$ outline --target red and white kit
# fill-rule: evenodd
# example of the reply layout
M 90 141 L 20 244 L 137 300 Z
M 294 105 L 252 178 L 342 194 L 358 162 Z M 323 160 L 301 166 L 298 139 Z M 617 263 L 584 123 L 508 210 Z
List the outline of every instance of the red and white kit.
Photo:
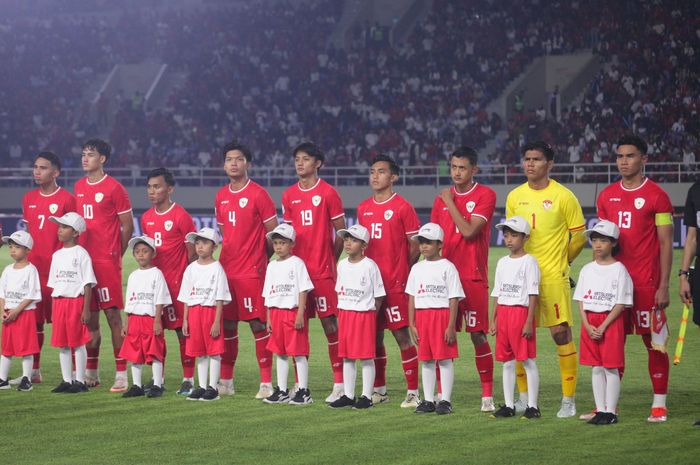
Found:
M 459 231 L 441 197 L 436 197 L 431 214 L 431 221 L 440 225 L 444 232 L 442 256 L 453 262 L 457 268 L 466 298 L 460 302 L 460 313 L 458 324 L 459 330 L 464 319 L 466 332 L 488 331 L 488 254 L 490 239 L 492 218 L 495 209 L 496 195 L 493 190 L 476 182 L 471 189 L 464 193 L 458 193 L 452 186 L 452 192 L 455 204 L 461 215 L 466 221 L 471 221 L 473 216 L 481 218 L 487 222 L 473 239 L 465 239 Z
M 262 296 L 266 305 L 270 310 L 270 324 L 272 331 L 267 346 L 268 350 L 278 355 L 297 356 L 309 356 L 308 324 L 301 329 L 296 329 L 294 325 L 299 303 L 299 293 L 313 290 L 313 284 L 304 263 L 299 257 L 291 256 L 284 260 L 275 260 L 268 263 Z
M 81 323 L 81 317 L 83 309 L 85 285 L 90 285 L 94 289 L 97 281 L 93 269 L 91 259 L 87 251 L 80 244 L 72 247 L 65 247 L 60 249 L 53 254 L 47 286 L 52 287 L 53 309 L 53 323 L 51 345 L 55 347 L 69 347 L 74 348 L 84 345 L 92 339 L 86 324 Z
M 132 208 L 126 189 L 118 181 L 106 174 L 101 180 L 92 183 L 85 177 L 77 181 L 74 188 L 77 202 L 77 212 L 82 215 L 86 222 L 87 230 L 79 236 L 79 242 L 91 256 L 97 283 L 93 296 L 92 310 L 113 308 L 123 309 L 122 286 L 122 255 L 121 226 L 119 215 L 129 213 Z
M 358 222 L 370 231 L 371 239 L 365 251 L 365 255 L 375 261 L 380 271 L 385 288 L 386 296 L 379 313 L 378 324 L 380 328 L 393 330 L 408 326 L 408 298 L 404 292 L 410 268 L 409 263 L 410 237 L 418 232 L 420 226 L 420 222 L 413 206 L 397 193 L 393 193 L 389 199 L 383 202 L 378 202 L 371 198 L 364 200 L 357 208 Z
M 406 289 L 406 293 L 414 297 L 414 303 L 416 311 L 415 322 L 419 337 L 418 354 L 419 360 L 441 360 L 458 358 L 458 346 L 456 341 L 452 344 L 447 344 L 444 339 L 445 333 L 449 323 L 449 302 L 453 297 L 462 300 L 465 296 L 456 267 L 449 260 L 443 258 L 433 261 L 423 260 L 413 266 L 409 275 Z
M 536 358 L 536 336 L 534 331 L 529 339 L 522 336 L 522 331 L 527 319 L 530 295 L 539 295 L 540 272 L 538 263 L 532 255 L 527 254 L 521 257 L 513 258 L 506 256 L 499 259 L 495 273 L 494 287 L 491 296 L 497 298 L 497 311 L 496 360 L 503 362 L 509 361 L 514 359 L 520 361 Z
M 46 284 L 48 280 L 50 266 L 53 253 L 63 247 L 57 236 L 58 224 L 48 220 L 50 216 L 62 217 L 67 212 L 76 211 L 76 201 L 74 196 L 67 190 L 60 187 L 53 193 L 48 195 L 42 194 L 40 189 L 33 190 L 25 194 L 22 205 L 23 211 L 23 219 L 27 225 L 28 231 L 34 240 L 34 244 L 29 254 L 29 260 L 37 269 L 40 277 L 42 298 L 38 304 L 36 318 L 38 323 L 51 322 L 51 291 Z
M 185 237 L 187 233 L 197 231 L 192 218 L 186 210 L 176 202 L 167 211 L 160 213 L 153 208 L 145 212 L 140 220 L 142 233 L 154 239 L 157 253 L 152 262 L 154 266 L 161 270 L 164 276 L 168 287 L 169 295 L 174 296 L 178 295 L 180 289 L 182 277 L 188 264 L 188 254 Z M 168 329 L 181 328 L 184 308 L 182 303 L 177 300 L 164 307 L 162 318 L 164 327 Z
M 377 321 L 375 303 L 375 299 L 386 295 L 380 271 L 376 263 L 366 256 L 358 262 L 352 263 L 346 258 L 340 261 L 337 266 L 337 273 L 336 291 L 338 295 L 338 321 L 339 343 L 338 356 L 349 359 L 374 359 L 376 352 L 376 327 Z
M 224 269 L 218 261 L 203 266 L 196 261 L 188 265 L 183 278 L 181 288 L 178 296 L 178 300 L 188 305 L 188 325 L 189 333 L 186 344 L 186 352 L 188 356 L 195 357 L 218 355 L 224 353 L 223 318 L 220 323 L 219 337 L 214 338 L 209 334 L 215 319 L 217 301 L 223 301 L 224 306 L 232 301 Z
M 603 323 L 614 306 L 620 304 L 628 307 L 633 304 L 633 281 L 625 267 L 620 261 L 609 265 L 600 265 L 593 262 L 584 266 L 581 271 L 573 299 L 582 303 L 589 323 L 596 328 Z M 592 340 L 582 324 L 580 342 L 580 361 L 581 365 L 598 366 L 611 369 L 624 367 L 624 345 L 625 341 L 624 322 L 623 317 L 619 317 L 607 327 L 601 340 Z
M 6 312 L 17 307 L 25 300 L 33 300 L 12 322 L 6 322 L 2 324 L 2 336 L 1 349 L 2 355 L 7 357 L 32 355 L 40 351 L 36 332 L 36 318 L 37 304 L 42 298 L 39 274 L 35 266 L 30 263 L 19 269 L 15 269 L 13 264 L 7 265 L 0 276 L 0 299 L 4 300 L 4 311 Z

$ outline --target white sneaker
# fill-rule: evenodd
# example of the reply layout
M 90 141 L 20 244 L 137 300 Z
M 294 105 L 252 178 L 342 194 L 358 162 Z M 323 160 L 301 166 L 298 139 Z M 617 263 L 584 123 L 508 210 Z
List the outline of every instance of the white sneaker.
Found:
M 235 389 L 233 384 L 233 380 L 220 380 L 216 387 L 218 391 L 220 396 L 225 395 L 231 396 L 235 394 Z
M 344 394 L 344 388 L 342 384 L 335 384 L 331 393 L 325 400 L 326 403 L 332 403 L 341 398 Z
M 493 398 L 491 397 L 482 397 L 481 410 L 483 412 L 495 412 L 495 406 L 493 402 Z
M 377 391 L 374 391 L 371 398 L 373 404 L 375 405 L 387 402 L 389 401 L 389 397 L 387 393 L 383 394 Z
M 408 393 L 405 399 L 400 405 L 401 408 L 417 408 L 420 402 L 419 396 L 417 394 L 413 393 Z
M 8 381 L 9 385 L 13 386 L 18 385 L 20 384 L 23 377 L 20 375 L 19 377 L 12 379 L 11 379 Z
M 100 384 L 100 382 L 98 370 L 94 369 L 87 369 L 85 375 L 85 383 L 87 387 L 98 387 Z M 122 392 L 126 392 L 126 388 Z
M 568 418 L 576 416 L 576 411 L 575 402 L 573 397 L 563 397 L 562 400 L 561 407 L 557 414 L 557 418 Z
M 519 399 L 514 402 L 514 408 L 516 413 L 521 414 L 519 413 L 524 413 L 527 408 L 527 402 L 521 399 Z
M 110 392 L 125 392 L 129 389 L 128 382 L 128 378 L 126 372 L 117 372 L 113 386 L 110 388 Z M 86 374 L 86 384 L 88 378 Z
M 32 384 L 38 384 L 42 383 L 43 379 L 41 374 L 40 369 L 32 369 L 31 376 L 30 380 Z M 10 385 L 18 385 L 21 383 L 23 376 L 20 375 L 19 377 L 12 379 L 8 381 Z
M 274 392 L 271 383 L 261 383 L 260 386 L 258 393 L 255 395 L 255 399 L 261 400 L 269 397 L 272 396 L 273 392 Z

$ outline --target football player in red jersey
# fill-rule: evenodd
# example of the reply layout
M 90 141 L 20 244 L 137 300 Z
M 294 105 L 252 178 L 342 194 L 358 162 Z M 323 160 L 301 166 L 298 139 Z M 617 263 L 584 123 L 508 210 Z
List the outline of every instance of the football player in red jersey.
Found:
M 393 185 L 399 178 L 399 167 L 393 159 L 384 155 L 379 155 L 373 159 L 370 169 L 369 182 L 374 195 L 360 203 L 357 209 L 358 222 L 370 231 L 371 239 L 365 251 L 365 255 L 374 260 L 379 268 L 387 295 L 378 314 L 375 367 L 376 373 L 372 401 L 376 404 L 388 401 L 386 386 L 386 349 L 384 345 L 384 329 L 390 329 L 400 349 L 403 370 L 407 383 L 407 394 L 401 404 L 401 408 L 415 408 L 419 405 L 418 390 L 418 358 L 416 348 L 411 339 L 408 327 L 408 297 L 405 291 L 409 270 L 419 257 L 418 242 L 410 240 L 411 236 L 417 234 L 421 224 L 413 206 L 397 193 L 393 191 Z
M 115 392 L 124 392 L 128 389 L 127 368 L 126 361 L 118 355 L 123 341 L 120 311 L 123 307 L 122 270 L 122 257 L 134 230 L 131 204 L 126 190 L 122 184 L 104 172 L 104 166 L 111 154 L 111 145 L 101 139 L 90 139 L 82 147 L 82 167 L 87 176 L 77 181 L 74 188 L 77 204 L 77 210 L 85 219 L 87 230 L 80 235 L 80 243 L 88 252 L 91 258 L 97 281 L 93 295 L 92 311 L 89 324 L 92 340 L 87 346 L 88 359 L 86 381 L 87 386 L 95 386 L 100 383 L 98 369 L 99 350 L 101 341 L 99 310 L 104 310 L 111 332 L 116 368 L 115 382 L 110 391 Z
M 318 146 L 310 142 L 303 142 L 295 148 L 293 153 L 296 172 L 299 181 L 284 191 L 282 198 L 284 221 L 292 225 L 296 232 L 295 254 L 305 262 L 315 289 L 309 292 L 308 309 L 312 317 L 314 312 L 319 318 L 328 341 L 329 355 L 333 372 L 334 384 L 333 390 L 326 400 L 330 404 L 344 395 L 342 358 L 338 357 L 337 296 L 335 289 L 336 271 L 336 263 L 343 249 L 343 239 L 336 236 L 333 230 L 337 231 L 346 227 L 345 215 L 341 199 L 336 190 L 329 184 L 320 178 L 318 173 L 325 160 L 325 156 Z
M 181 205 L 173 201 L 171 197 L 174 191 L 175 181 L 173 174 L 165 168 L 156 168 L 147 175 L 147 195 L 152 207 L 143 214 L 140 220 L 142 233 L 155 240 L 156 253 L 152 264 L 162 271 L 167 283 L 169 292 L 173 302 L 163 308 L 162 322 L 164 328 L 176 331 L 178 337 L 183 375 L 182 385 L 176 393 L 187 396 L 193 390 L 194 358 L 185 355 L 185 338 L 182 332 L 184 305 L 174 297 L 178 296 L 183 275 L 188 264 L 197 258 L 193 244 L 184 239 L 187 234 L 196 230 L 192 217 Z

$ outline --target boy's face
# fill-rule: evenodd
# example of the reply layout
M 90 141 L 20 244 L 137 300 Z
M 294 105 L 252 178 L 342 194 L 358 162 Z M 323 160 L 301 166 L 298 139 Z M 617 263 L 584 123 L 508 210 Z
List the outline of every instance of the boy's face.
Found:
M 419 240 L 419 248 L 420 252 L 426 260 L 432 260 L 436 259 L 440 257 L 440 250 L 442 246 L 442 241 L 424 239 L 422 236 Z
M 226 153 L 224 163 L 224 169 L 227 175 L 231 178 L 237 178 L 242 176 L 246 174 L 248 167 L 248 163 L 244 155 L 241 151 L 237 150 L 233 150 Z
M 357 239 L 347 234 L 344 239 L 344 250 L 349 256 L 353 257 L 357 257 L 363 255 L 364 249 L 367 247 L 364 241 Z
M 155 251 L 151 247 L 144 243 L 140 242 L 135 245 L 133 250 L 133 254 L 135 259 L 140 267 L 145 267 L 149 265 L 155 255 Z
M 16 262 L 18 262 L 26 259 L 29 253 L 29 249 L 25 247 L 10 241 L 8 245 L 10 257 Z
M 278 257 L 283 259 L 288 257 L 291 253 L 292 248 L 294 243 L 290 240 L 285 238 L 277 237 L 272 239 L 272 243 L 274 252 L 278 255 Z
M 594 259 L 605 259 L 609 257 L 612 253 L 612 248 L 616 245 L 616 241 L 608 237 L 603 236 L 599 235 L 594 235 L 591 239 L 591 243 L 593 251 L 593 255 Z
M 106 159 L 103 155 L 101 155 L 93 148 L 87 148 L 83 149 L 82 154 L 81 163 L 82 161 L 82 167 L 85 172 L 91 172 L 96 171 L 101 169 Z
M 78 233 L 71 227 L 59 223 L 57 232 L 59 241 L 63 243 L 69 242 L 69 241 L 73 240 L 78 237 Z
M 202 259 L 206 259 L 212 257 L 216 246 L 214 242 L 208 239 L 200 238 L 198 237 L 195 241 L 195 250 L 198 258 Z
M 525 234 L 518 232 L 513 231 L 507 228 L 503 229 L 504 244 L 511 252 L 515 252 L 520 250 L 523 248 L 526 238 Z
M 371 188 L 375 191 L 382 191 L 391 187 L 398 178 L 399 177 L 393 174 L 392 175 L 389 163 L 385 161 L 379 161 L 371 166 L 369 179 Z
M 173 186 L 169 186 L 165 181 L 164 176 L 157 176 L 149 179 L 147 182 L 147 193 L 149 202 L 154 205 L 159 205 L 165 203 L 171 195 L 174 189 Z
M 299 177 L 302 178 L 308 177 L 314 175 L 321 166 L 321 162 L 314 157 L 305 152 L 301 151 L 295 155 L 294 161 L 296 172 Z
M 37 185 L 46 185 L 54 182 L 59 175 L 59 171 L 52 165 L 50 161 L 44 158 L 38 157 L 34 163 L 33 170 L 33 177 Z

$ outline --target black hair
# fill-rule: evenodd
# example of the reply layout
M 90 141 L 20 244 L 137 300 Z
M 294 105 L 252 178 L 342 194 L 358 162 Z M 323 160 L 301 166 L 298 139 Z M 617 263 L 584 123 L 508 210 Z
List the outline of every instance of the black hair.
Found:
M 162 167 L 151 170 L 146 177 L 148 182 L 151 178 L 162 176 L 166 185 L 171 186 L 175 186 L 176 182 L 174 176 L 171 171 L 170 172 L 167 168 Z
M 379 154 L 372 159 L 371 166 L 379 162 L 385 162 L 389 164 L 390 170 L 393 175 L 399 176 L 400 169 L 398 165 L 394 159 L 384 154 Z
M 309 141 L 305 141 L 296 146 L 293 153 L 294 158 L 300 152 L 306 153 L 317 160 L 321 161 L 321 167 L 325 161 L 325 156 L 322 150 L 314 143 Z
M 91 139 L 85 142 L 82 147 L 83 150 L 87 149 L 91 149 L 95 150 L 99 154 L 105 157 L 106 161 L 110 158 L 112 150 L 111 145 L 107 142 L 101 139 L 95 138 L 96 139 Z
M 537 151 L 543 154 L 547 161 L 554 161 L 554 151 L 550 144 L 544 141 L 539 140 L 525 144 L 521 150 L 521 155 L 524 157 L 527 151 Z
M 143 244 L 145 245 L 154 252 L 156 252 L 156 249 L 146 242 L 142 240 L 140 241 L 138 241 L 134 246 L 132 250 L 132 255 L 134 252 L 135 247 L 139 244 Z
M 46 159 L 56 170 L 61 171 L 61 161 L 59 157 L 54 152 L 48 151 L 42 151 L 35 156 L 34 161 L 35 162 L 40 158 Z
M 222 152 L 222 156 L 225 162 L 227 153 L 233 151 L 240 151 L 243 155 L 247 162 L 251 163 L 252 159 L 252 153 L 249 147 L 235 140 L 233 140 L 223 146 Z
M 438 239 L 434 240 L 428 239 L 421 236 L 417 237 L 419 244 L 432 244 L 433 242 L 442 243 L 442 241 L 436 240 Z
M 617 147 L 624 145 L 631 145 L 636 147 L 642 155 L 647 155 L 648 146 L 646 142 L 641 138 L 633 134 L 626 134 L 621 137 L 617 142 Z
M 18 243 L 11 239 L 9 239 L 8 242 L 8 246 L 11 245 L 13 245 L 21 247 L 27 248 L 27 247 L 23 245 Z
M 270 240 L 280 239 L 285 240 L 290 242 L 294 242 L 294 241 L 282 235 L 277 233 L 273 233 L 270 238 Z
M 609 240 L 614 244 L 611 253 L 612 256 L 616 256 L 619 252 L 620 251 L 619 240 L 609 236 L 607 236 L 597 232 L 592 232 L 590 235 L 589 239 L 592 241 L 593 238 L 604 238 Z
M 472 167 L 477 166 L 478 160 L 478 155 L 475 149 L 471 147 L 467 146 L 462 146 L 453 151 L 450 157 L 451 158 L 453 157 L 467 159 Z
M 519 231 L 515 231 L 515 230 L 507 226 L 504 226 L 502 229 L 502 233 L 505 233 L 506 231 L 506 230 L 511 232 L 512 233 L 516 234 L 520 234 L 524 236 L 525 237 L 529 236 L 528 235 L 524 233 Z

